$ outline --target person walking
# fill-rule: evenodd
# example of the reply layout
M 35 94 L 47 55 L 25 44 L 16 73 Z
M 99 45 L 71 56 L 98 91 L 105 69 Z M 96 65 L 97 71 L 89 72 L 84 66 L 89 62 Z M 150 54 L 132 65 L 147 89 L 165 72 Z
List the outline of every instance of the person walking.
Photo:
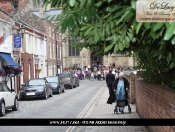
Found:
M 122 71 L 119 75 L 119 78 L 116 78 L 113 84 L 113 86 L 112 86 L 116 95 L 116 100 L 123 100 L 128 99 L 128 95 L 129 83 L 127 79 L 123 77 L 124 73 Z M 124 107 L 119 107 L 119 112 L 124 113 Z
M 89 68 L 88 73 L 88 79 L 91 80 L 91 70 Z
M 111 96 L 113 93 L 113 86 L 112 88 L 113 84 L 113 81 L 114 83 L 115 77 L 113 73 L 112 75 L 112 70 L 110 70 L 108 74 L 106 76 L 106 83 L 109 90 L 109 95 Z
M 94 81 L 94 72 L 92 70 L 91 75 L 91 81 Z
M 97 73 L 98 73 L 98 79 L 100 82 L 101 78 L 101 73 L 100 68 Z

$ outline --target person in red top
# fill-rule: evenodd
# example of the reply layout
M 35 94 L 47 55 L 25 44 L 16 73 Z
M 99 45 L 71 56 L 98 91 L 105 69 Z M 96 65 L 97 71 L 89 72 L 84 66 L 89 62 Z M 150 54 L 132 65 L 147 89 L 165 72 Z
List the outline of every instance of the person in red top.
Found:
M 110 70 L 114 69 L 113 68 L 111 64 L 110 64 L 109 68 L 108 66 L 109 70 Z

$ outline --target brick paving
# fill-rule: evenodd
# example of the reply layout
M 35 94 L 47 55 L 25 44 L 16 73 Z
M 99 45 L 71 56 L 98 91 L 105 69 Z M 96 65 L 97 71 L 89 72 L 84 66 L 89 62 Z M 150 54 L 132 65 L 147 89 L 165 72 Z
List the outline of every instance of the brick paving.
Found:
M 112 119 L 123 118 L 140 118 L 136 112 L 136 108 L 135 104 L 131 104 L 132 113 L 129 114 L 128 110 L 129 109 L 125 108 L 124 114 L 118 113 L 120 114 L 114 114 L 115 103 L 114 103 L 111 105 L 106 103 L 109 95 L 108 88 L 106 87 L 104 87 L 100 95 L 101 96 L 98 96 L 96 100 L 88 111 L 90 111 L 90 113 L 87 112 L 83 118 L 108 118 Z M 72 131 L 77 132 L 115 132 L 148 132 L 145 127 L 141 126 L 79 126 L 81 127 L 77 127 Z

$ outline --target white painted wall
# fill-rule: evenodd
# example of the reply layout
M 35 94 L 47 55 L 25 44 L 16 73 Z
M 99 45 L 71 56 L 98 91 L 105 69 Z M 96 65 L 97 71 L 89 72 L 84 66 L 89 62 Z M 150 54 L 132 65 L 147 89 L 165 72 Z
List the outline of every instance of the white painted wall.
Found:
M 12 57 L 13 55 L 13 43 L 12 38 L 13 40 L 12 35 L 12 29 L 10 23 L 9 23 L 6 21 L 2 19 L 0 19 L 0 37 L 3 36 L 5 37 L 4 40 L 0 45 L 0 52 L 6 53 L 10 53 L 11 55 Z M 4 64 L 6 64 L 6 63 L 1 57 L 0 62 L 0 68 L 3 68 Z M 4 77 L 0 77 L 0 81 L 1 81 L 5 79 Z M 7 82 L 7 83 L 10 88 L 10 81 Z
M 10 24 L 5 21 L 2 21 L 0 18 L 0 37 L 3 36 L 4 33 L 5 38 L 2 44 L 0 44 L 0 52 L 10 53 L 10 54 L 14 52 L 12 52 L 13 50 L 12 36 L 11 33 L 12 35 L 12 30 Z

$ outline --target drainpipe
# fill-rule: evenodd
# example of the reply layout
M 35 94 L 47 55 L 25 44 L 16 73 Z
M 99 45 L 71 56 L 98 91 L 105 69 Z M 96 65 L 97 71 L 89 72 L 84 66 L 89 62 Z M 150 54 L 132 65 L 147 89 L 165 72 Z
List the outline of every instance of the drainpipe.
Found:
M 58 46 L 57 37 L 57 33 L 55 33 L 55 38 L 56 50 L 56 66 L 57 64 L 56 69 L 56 75 L 58 72 Z

